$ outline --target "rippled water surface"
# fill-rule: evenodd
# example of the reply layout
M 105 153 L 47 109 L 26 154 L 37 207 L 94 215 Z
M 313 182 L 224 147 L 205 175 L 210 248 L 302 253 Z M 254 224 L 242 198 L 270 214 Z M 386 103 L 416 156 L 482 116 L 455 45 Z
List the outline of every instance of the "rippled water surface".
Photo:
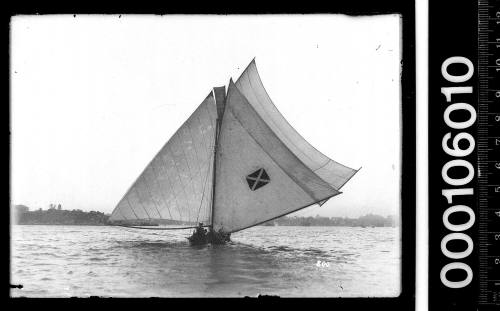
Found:
M 304 227 L 255 227 L 233 234 L 231 243 L 226 245 L 193 247 L 188 244 L 186 237 L 190 234 L 189 230 L 160 231 L 101 226 L 24 226 L 18 225 L 11 228 L 11 284 L 23 284 L 23 289 L 11 289 L 11 296 L 43 297 L 100 296 L 129 297 L 142 297 L 255 296 L 259 294 L 286 296 L 313 296 L 351 297 L 398 296 L 400 289 L 400 249 L 399 228 Z M 317 264 L 320 260 L 323 266 Z

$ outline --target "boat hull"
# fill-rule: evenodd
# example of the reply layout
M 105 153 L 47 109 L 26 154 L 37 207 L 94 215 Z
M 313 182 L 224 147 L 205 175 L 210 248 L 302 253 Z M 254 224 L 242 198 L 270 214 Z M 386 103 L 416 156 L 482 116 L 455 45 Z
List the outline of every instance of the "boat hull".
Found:
M 221 245 L 230 242 L 230 233 L 226 233 L 222 231 L 217 231 L 211 230 L 207 232 L 206 230 L 195 230 L 191 236 L 187 238 L 191 245 L 202 245 L 209 244 Z

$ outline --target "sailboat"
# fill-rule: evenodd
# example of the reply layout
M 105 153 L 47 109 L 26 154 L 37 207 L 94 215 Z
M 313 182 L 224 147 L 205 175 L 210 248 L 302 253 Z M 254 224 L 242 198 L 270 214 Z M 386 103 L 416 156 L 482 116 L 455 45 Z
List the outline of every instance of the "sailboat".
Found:
M 118 224 L 129 225 L 139 222 L 157 222 L 171 225 L 167 229 L 197 229 L 189 239 L 192 244 L 209 243 L 223 243 L 229 241 L 230 234 L 255 226 L 316 204 L 322 205 L 333 197 L 340 194 L 340 190 L 358 171 L 333 160 L 318 151 L 293 128 L 275 106 L 264 88 L 254 58 L 235 83 L 231 78 L 228 87 L 214 87 L 203 101 L 154 157 L 126 192 L 111 214 L 110 221 Z

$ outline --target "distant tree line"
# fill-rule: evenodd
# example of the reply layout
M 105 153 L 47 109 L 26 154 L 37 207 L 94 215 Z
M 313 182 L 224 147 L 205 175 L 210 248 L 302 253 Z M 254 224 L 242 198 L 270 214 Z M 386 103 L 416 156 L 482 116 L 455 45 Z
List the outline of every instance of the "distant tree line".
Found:
M 79 209 L 69 210 L 65 210 L 61 208 L 60 203 L 57 207 L 52 204 L 48 210 L 42 210 L 41 208 L 37 210 L 31 211 L 25 207 L 19 206 L 21 207 L 15 206 L 14 212 L 16 213 L 16 224 L 37 225 L 107 225 L 109 216 L 101 212 L 95 211 L 85 212 Z
M 30 211 L 28 207 L 23 205 L 18 205 L 14 206 L 14 220 L 16 224 L 35 225 L 109 225 L 109 215 L 96 211 L 85 212 L 79 209 L 67 210 L 62 209 L 60 205 L 51 204 L 49 209 L 45 210 L 41 209 Z M 361 227 L 394 227 L 398 225 L 397 221 L 394 216 L 389 216 L 385 217 L 373 214 L 369 214 L 356 218 L 334 217 L 324 217 L 317 215 L 314 217 L 299 217 L 295 216 L 291 217 L 285 216 L 263 223 L 264 226 L 271 226 L 275 225 L 282 226 L 338 226 Z M 160 224 L 177 225 L 197 225 L 194 223 L 189 223 L 171 220 L 156 220 L 152 221 L 146 220 L 138 220 L 132 223 L 128 221 L 122 223 L 128 225 L 156 225 Z M 121 224 L 121 222 L 114 222 L 111 224 Z
M 307 217 L 298 217 L 296 216 L 292 217 L 284 216 L 264 223 L 263 225 L 270 226 L 274 225 L 283 226 L 338 226 L 361 227 L 394 227 L 398 225 L 394 216 L 389 216 L 385 217 L 378 215 L 369 214 L 356 218 L 334 217 L 322 217 L 317 214 L 315 218 L 311 216 Z

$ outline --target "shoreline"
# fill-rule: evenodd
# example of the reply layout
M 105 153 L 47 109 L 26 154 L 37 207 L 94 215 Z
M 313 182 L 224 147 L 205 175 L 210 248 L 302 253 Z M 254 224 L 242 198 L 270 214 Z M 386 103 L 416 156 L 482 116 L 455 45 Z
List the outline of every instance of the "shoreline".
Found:
M 260 225 L 257 227 L 339 227 L 362 228 L 398 228 L 398 226 L 364 226 L 366 227 L 361 226 L 357 226 L 337 225 L 311 225 L 307 226 L 295 225 L 282 225 L 272 226 Z M 53 224 L 37 223 L 35 224 L 13 224 L 11 225 L 20 226 L 18 225 L 25 226 L 107 226 L 114 227 L 117 225 L 107 224 Z
M 31 225 L 34 226 L 42 225 L 53 226 L 112 226 L 114 225 L 104 224 L 56 224 L 38 223 L 14 223 L 16 224 L 11 224 L 16 226 L 18 225 L 29 226 Z

